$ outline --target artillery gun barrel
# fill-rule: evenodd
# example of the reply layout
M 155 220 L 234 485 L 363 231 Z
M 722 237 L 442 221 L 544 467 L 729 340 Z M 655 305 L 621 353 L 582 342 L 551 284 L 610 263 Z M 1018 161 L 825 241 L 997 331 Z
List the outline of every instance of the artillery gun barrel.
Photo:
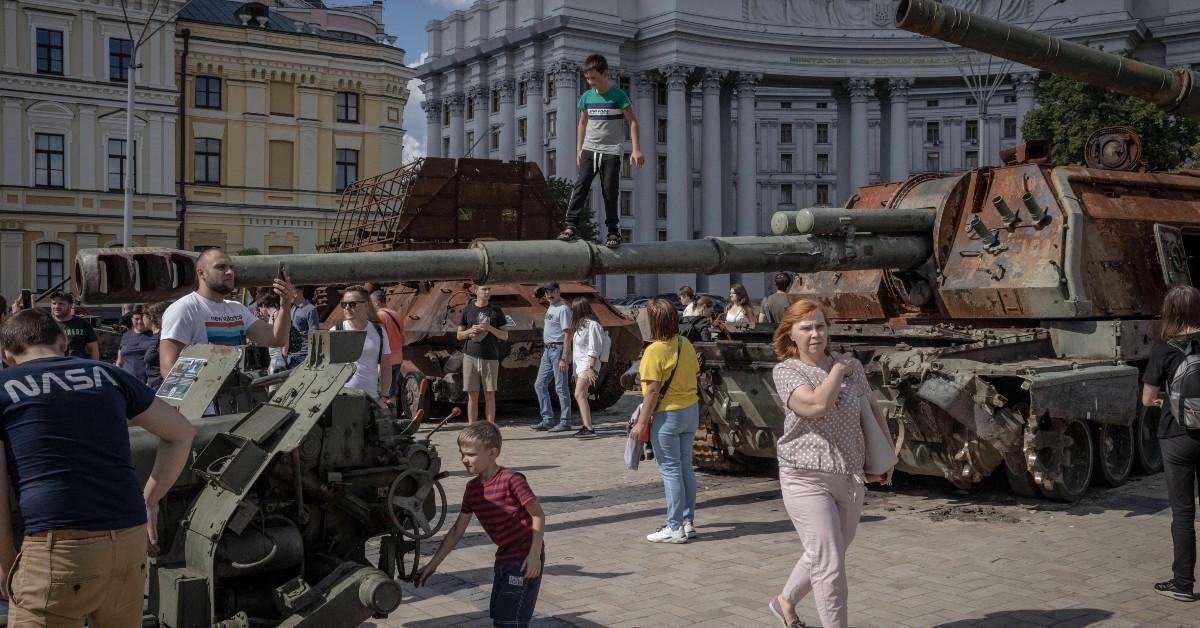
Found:
M 901 0 L 896 9 L 896 23 L 899 28 L 990 54 L 1115 92 L 1137 97 L 1151 102 L 1164 111 L 1200 120 L 1200 93 L 1196 92 L 1196 73 L 1186 69 L 1165 69 L 1114 54 L 1107 53 L 966 11 L 932 0 Z
M 231 256 L 237 272 L 237 287 L 269 286 L 285 266 L 294 284 L 341 285 L 350 283 L 425 280 L 469 280 L 480 283 L 586 280 L 597 275 L 618 274 L 773 272 L 783 269 L 803 273 L 825 270 L 906 269 L 922 265 L 933 252 L 929 234 L 895 234 L 881 234 L 848 238 L 812 236 L 743 237 L 710 237 L 697 240 L 626 244 L 614 250 L 586 241 L 477 241 L 467 249 L 445 250 L 248 256 Z M 77 288 L 85 304 L 142 302 L 178 298 L 194 289 L 197 253 L 161 248 L 82 249 L 76 257 Z
M 930 233 L 936 218 L 935 208 L 889 209 L 874 208 L 849 210 L 842 208 L 829 208 L 819 207 L 777 212 L 772 216 L 771 225 L 772 232 L 777 236 L 792 235 L 840 235 L 851 229 L 858 232 L 883 233 Z

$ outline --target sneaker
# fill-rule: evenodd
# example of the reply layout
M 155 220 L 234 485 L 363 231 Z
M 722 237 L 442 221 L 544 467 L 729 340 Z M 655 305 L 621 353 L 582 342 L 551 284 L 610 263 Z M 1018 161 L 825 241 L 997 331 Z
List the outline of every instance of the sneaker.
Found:
M 574 436 L 580 438 L 594 438 L 597 436 L 594 429 L 583 427 L 575 433 Z
M 692 522 L 688 521 L 689 522 L 684 522 L 683 529 L 684 533 L 689 540 L 697 537 L 698 535 L 694 526 Z
M 545 422 L 540 422 L 533 425 L 532 424 L 531 429 L 539 431 L 545 431 L 551 429 L 554 424 Z
M 682 544 L 687 543 L 688 539 L 682 529 L 674 529 L 664 526 L 655 532 L 646 536 L 647 541 L 654 543 L 661 543 Z
M 569 431 L 570 429 L 569 425 L 565 423 L 559 423 L 556 425 L 548 429 L 548 432 L 553 433 L 559 433 Z
M 1197 596 L 1190 590 L 1183 589 L 1177 585 L 1173 579 L 1154 584 L 1154 592 L 1178 601 L 1189 602 L 1193 602 L 1197 600 Z

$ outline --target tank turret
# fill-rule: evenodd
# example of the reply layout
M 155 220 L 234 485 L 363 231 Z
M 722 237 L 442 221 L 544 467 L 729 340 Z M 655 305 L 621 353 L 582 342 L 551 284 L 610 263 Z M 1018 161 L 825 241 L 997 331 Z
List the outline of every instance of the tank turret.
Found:
M 1200 120 L 1200 93 L 1197 89 L 1197 72 L 1182 68 L 1169 70 L 1036 32 L 954 7 L 934 0 L 900 0 L 896 10 L 896 24 L 899 28 L 983 52 L 1119 93 L 1147 100 L 1166 112 Z

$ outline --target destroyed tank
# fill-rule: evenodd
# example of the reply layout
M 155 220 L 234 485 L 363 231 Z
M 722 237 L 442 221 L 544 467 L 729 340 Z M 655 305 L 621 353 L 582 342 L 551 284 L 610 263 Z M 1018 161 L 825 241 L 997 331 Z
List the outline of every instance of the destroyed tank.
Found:
M 321 250 L 328 252 L 431 251 L 462 248 L 477 239 L 516 240 L 551 240 L 562 228 L 562 216 L 536 163 L 474 159 L 421 158 L 400 169 L 356 182 L 341 196 L 339 212 Z M 462 311 L 473 296 L 473 285 L 462 281 L 417 281 L 418 276 L 394 275 L 383 281 L 388 307 L 404 318 L 405 338 L 403 370 L 408 412 L 430 411 L 433 404 L 466 402 L 462 378 L 462 342 L 455 337 Z M 506 313 L 509 338 L 501 347 L 499 401 L 531 401 L 536 398 L 533 386 L 543 349 L 542 332 L 547 303 L 541 301 L 538 282 L 508 282 L 491 285 L 491 301 Z M 619 377 L 640 354 L 642 342 L 636 324 L 612 307 L 594 287 L 585 282 L 562 282 L 561 295 L 568 302 L 580 296 L 590 300 L 598 319 L 612 340 L 610 359 L 604 366 L 590 404 L 599 411 L 614 404 L 623 393 Z M 330 306 L 324 319 L 326 328 L 341 321 L 343 312 Z M 340 296 L 334 291 L 328 294 L 330 305 Z

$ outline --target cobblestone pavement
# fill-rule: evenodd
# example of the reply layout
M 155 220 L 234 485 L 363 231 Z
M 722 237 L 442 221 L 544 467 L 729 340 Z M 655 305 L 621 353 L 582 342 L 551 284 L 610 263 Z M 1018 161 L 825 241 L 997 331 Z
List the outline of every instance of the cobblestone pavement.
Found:
M 939 481 L 910 479 L 893 489 L 871 490 L 849 558 L 852 627 L 1068 626 L 1123 627 L 1137 626 L 1200 627 L 1200 603 L 1179 603 L 1154 594 L 1149 587 L 1170 574 L 1169 509 L 1160 475 L 1134 479 L 1120 489 L 1095 490 L 1074 506 L 1015 498 L 999 487 L 968 494 Z M 530 431 L 536 409 L 501 407 L 504 446 L 501 463 L 526 473 L 547 514 L 547 565 L 533 626 L 540 628 L 616 626 L 652 628 L 682 626 L 710 628 L 778 626 L 765 605 L 780 588 L 803 549 L 781 504 L 777 482 L 768 471 L 747 477 L 698 473 L 697 525 L 701 536 L 687 545 L 651 545 L 643 537 L 660 525 L 665 513 L 660 479 L 652 463 L 635 472 L 624 469 L 622 423 L 639 399 L 630 395 L 596 420 L 601 438 L 589 441 Z M 416 590 L 406 584 L 404 604 L 390 617 L 363 626 L 420 628 L 490 626 L 487 614 L 494 548 L 475 521 L 467 535 L 426 587 Z M 446 529 L 455 516 L 467 476 L 458 461 L 454 438 L 459 426 L 451 426 L 434 437 L 451 476 L 444 482 L 451 503 Z M 818 626 L 810 597 L 799 608 L 802 620 Z M 422 553 L 431 555 L 437 543 L 428 543 Z

